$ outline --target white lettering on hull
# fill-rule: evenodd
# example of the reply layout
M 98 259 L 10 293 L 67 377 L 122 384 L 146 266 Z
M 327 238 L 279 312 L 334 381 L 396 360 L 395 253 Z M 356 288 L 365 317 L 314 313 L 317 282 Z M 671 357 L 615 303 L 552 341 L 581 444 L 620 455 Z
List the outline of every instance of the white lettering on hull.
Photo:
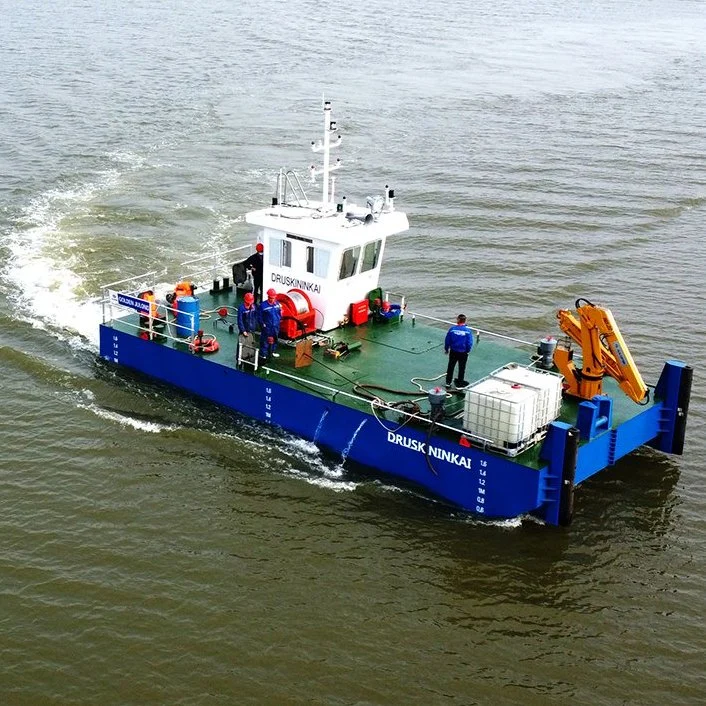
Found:
M 429 444 L 427 449 L 427 443 L 394 432 L 388 431 L 387 438 L 388 442 L 423 454 L 427 454 L 432 458 L 451 463 L 469 470 L 471 469 L 471 459 L 454 452 L 439 448 Z

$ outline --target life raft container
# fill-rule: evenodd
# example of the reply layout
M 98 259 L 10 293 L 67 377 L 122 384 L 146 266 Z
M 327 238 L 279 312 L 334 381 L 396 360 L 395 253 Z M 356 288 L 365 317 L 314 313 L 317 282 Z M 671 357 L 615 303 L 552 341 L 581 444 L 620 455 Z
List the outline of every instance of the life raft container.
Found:
M 214 335 L 210 334 L 205 334 L 201 329 L 189 344 L 189 350 L 194 353 L 199 354 L 211 354 L 217 352 L 220 348 L 219 344 Z

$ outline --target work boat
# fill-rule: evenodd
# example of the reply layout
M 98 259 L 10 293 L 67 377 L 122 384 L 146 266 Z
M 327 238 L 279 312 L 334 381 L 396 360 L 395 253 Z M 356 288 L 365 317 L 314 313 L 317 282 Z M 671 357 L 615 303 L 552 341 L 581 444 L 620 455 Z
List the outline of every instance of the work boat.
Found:
M 655 386 L 644 384 L 610 311 L 585 299 L 557 315 L 560 335 L 532 343 L 474 328 L 469 368 L 474 378 L 445 388 L 445 336 L 450 323 L 411 309 L 403 296 L 382 288 L 378 282 L 387 239 L 408 229 L 408 218 L 397 208 L 391 187 L 359 206 L 336 196 L 334 172 L 342 165 L 330 155 L 341 141 L 328 101 L 323 105 L 323 139 L 311 147 L 322 156 L 322 166 L 311 168 L 311 179 L 321 178 L 321 200 L 311 200 L 295 172 L 280 170 L 271 204 L 245 216 L 265 254 L 261 262 L 264 291 L 271 291 L 282 312 L 279 331 L 239 335 L 235 310 L 253 288 L 251 244 L 183 263 L 167 293 L 158 287 L 165 274 L 152 272 L 105 286 L 103 294 L 103 322 L 100 328 L 100 356 L 114 366 L 133 370 L 313 442 L 374 473 L 424 491 L 427 495 L 487 519 L 533 515 L 548 524 L 565 525 L 572 519 L 575 487 L 644 444 L 668 453 L 682 454 L 692 375 L 691 368 L 676 360 L 667 361 Z

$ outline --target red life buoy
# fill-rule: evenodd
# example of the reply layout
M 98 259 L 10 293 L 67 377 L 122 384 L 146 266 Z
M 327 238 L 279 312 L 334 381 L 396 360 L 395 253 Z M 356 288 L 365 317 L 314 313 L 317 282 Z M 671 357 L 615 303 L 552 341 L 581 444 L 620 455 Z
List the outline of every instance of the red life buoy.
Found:
M 194 353 L 199 354 L 209 354 L 217 352 L 220 347 L 214 335 L 210 334 L 204 334 L 203 331 L 199 331 L 193 341 L 189 342 L 189 350 Z

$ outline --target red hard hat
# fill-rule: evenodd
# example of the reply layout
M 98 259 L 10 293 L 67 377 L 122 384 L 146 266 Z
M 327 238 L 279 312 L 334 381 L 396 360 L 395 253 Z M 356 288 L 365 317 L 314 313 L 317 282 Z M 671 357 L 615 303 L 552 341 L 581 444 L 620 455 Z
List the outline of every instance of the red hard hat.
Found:
M 252 304 L 254 301 L 254 295 L 250 292 L 246 292 L 244 295 L 243 299 L 246 304 Z
M 275 298 L 277 294 L 275 289 L 274 288 L 270 288 L 269 290 L 268 288 L 267 294 L 268 298 Z
M 258 242 L 256 245 L 256 251 L 262 253 L 264 249 L 264 245 L 263 244 Z

